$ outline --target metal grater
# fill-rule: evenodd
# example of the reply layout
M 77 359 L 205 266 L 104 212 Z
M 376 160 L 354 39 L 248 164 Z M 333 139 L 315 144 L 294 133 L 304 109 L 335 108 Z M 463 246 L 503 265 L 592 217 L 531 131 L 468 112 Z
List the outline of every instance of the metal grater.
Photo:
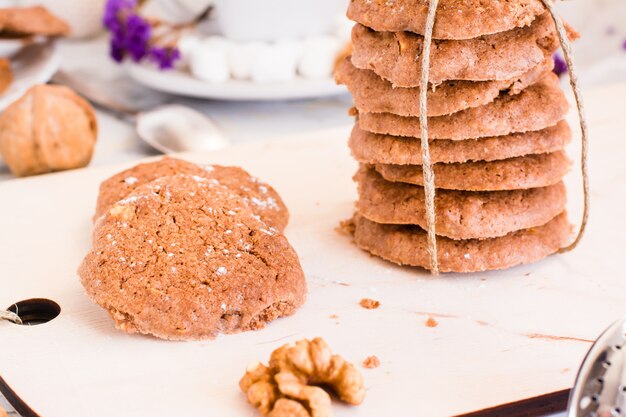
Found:
M 570 397 L 567 417 L 626 417 L 626 320 L 622 319 L 610 326 L 598 339 L 590 349 L 580 369 Z

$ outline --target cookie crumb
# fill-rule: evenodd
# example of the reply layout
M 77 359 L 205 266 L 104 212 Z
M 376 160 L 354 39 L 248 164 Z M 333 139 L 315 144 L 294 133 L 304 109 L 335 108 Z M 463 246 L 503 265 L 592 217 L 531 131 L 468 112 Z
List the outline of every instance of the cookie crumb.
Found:
M 430 317 L 425 322 L 426 327 L 432 328 L 437 327 L 439 323 L 434 318 Z
M 341 221 L 337 227 L 335 229 L 338 233 L 344 235 L 349 236 L 353 236 L 355 231 L 355 225 L 353 219 L 349 219 L 347 220 Z
M 332 314 L 328 317 L 331 319 L 337 319 L 339 318 L 337 314 Z
M 364 368 L 370 369 L 374 369 L 380 366 L 380 361 L 378 357 L 374 355 L 370 356 L 368 356 L 363 362 L 362 364 Z
M 367 298 L 364 298 L 359 301 L 360 306 L 366 309 L 376 309 L 380 306 L 380 302 L 379 301 Z

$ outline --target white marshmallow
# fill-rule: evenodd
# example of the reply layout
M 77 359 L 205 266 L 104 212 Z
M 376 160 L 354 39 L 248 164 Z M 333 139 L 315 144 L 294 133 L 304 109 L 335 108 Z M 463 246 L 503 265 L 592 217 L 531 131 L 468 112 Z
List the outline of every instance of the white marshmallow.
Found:
M 300 54 L 300 47 L 297 41 L 279 41 L 274 44 L 259 45 L 253 65 L 251 77 L 254 82 L 261 83 L 284 82 L 290 81 L 294 79 L 296 75 L 297 65 Z
M 208 37 L 200 42 L 191 54 L 190 61 L 190 69 L 192 74 L 197 78 L 201 80 L 216 83 L 226 82 L 230 77 L 230 71 L 227 58 L 227 51 L 229 47 L 229 42 L 225 39 L 221 37 Z
M 304 50 L 298 66 L 298 71 L 303 77 L 316 79 L 327 78 L 331 77 L 337 57 L 341 50 L 342 43 L 338 38 L 327 36 L 321 36 L 317 37 L 311 37 L 306 40 L 304 44 Z
M 193 51 L 200 47 L 201 39 L 197 35 L 191 34 L 186 34 L 179 39 L 177 46 L 181 54 L 181 59 L 184 64 L 189 64 Z
M 333 36 L 342 42 L 348 44 L 351 40 L 351 36 L 352 30 L 354 26 L 354 22 L 353 22 L 346 17 L 345 13 L 341 13 L 336 16 L 334 23 Z
M 263 44 L 259 42 L 242 43 L 233 41 L 227 51 L 228 62 L 233 78 L 243 80 L 250 79 L 253 66 L 257 58 L 258 52 Z

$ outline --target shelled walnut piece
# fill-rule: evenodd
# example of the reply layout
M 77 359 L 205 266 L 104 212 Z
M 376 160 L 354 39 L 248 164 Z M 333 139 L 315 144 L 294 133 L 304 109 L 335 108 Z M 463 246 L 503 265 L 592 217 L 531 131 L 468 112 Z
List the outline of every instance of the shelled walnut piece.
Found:
M 28 90 L 22 97 L 7 108 L 0 118 L 0 151 L 6 163 L 15 175 L 24 176 L 84 167 L 90 162 L 97 137 L 97 123 L 95 113 L 92 106 L 68 88 L 62 86 L 38 85 Z
M 311 340 L 303 339 L 292 345 L 284 345 L 271 354 L 268 367 L 260 363 L 246 371 L 239 384 L 241 389 L 246 395 L 248 402 L 268 417 L 332 417 L 331 396 L 320 385 L 330 388 L 342 401 L 352 405 L 360 405 L 365 398 L 365 388 L 362 376 L 356 368 L 338 355 L 333 355 L 329 347 L 321 337 Z

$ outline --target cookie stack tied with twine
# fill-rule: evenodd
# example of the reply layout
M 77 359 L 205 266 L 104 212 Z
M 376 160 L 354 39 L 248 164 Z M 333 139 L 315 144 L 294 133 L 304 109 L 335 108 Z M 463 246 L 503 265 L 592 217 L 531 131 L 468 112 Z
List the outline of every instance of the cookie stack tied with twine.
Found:
M 353 53 L 337 67 L 336 80 L 346 85 L 354 97 L 356 122 L 349 143 L 353 155 L 361 164 L 355 176 L 360 191 L 355 214 L 350 224 L 357 245 L 368 252 L 398 264 L 422 267 L 434 272 L 472 272 L 503 269 L 540 260 L 556 252 L 574 249 L 582 236 L 588 216 L 587 129 L 568 42 L 579 36 L 556 16 L 551 0 L 351 0 L 347 17 L 357 22 L 353 30 Z M 585 204 L 582 226 L 574 243 L 566 212 L 566 191 L 562 179 L 572 165 L 564 150 L 573 134 L 565 119 L 569 106 L 553 69 L 552 54 L 562 45 L 569 68 L 579 111 L 583 136 L 583 169 Z

